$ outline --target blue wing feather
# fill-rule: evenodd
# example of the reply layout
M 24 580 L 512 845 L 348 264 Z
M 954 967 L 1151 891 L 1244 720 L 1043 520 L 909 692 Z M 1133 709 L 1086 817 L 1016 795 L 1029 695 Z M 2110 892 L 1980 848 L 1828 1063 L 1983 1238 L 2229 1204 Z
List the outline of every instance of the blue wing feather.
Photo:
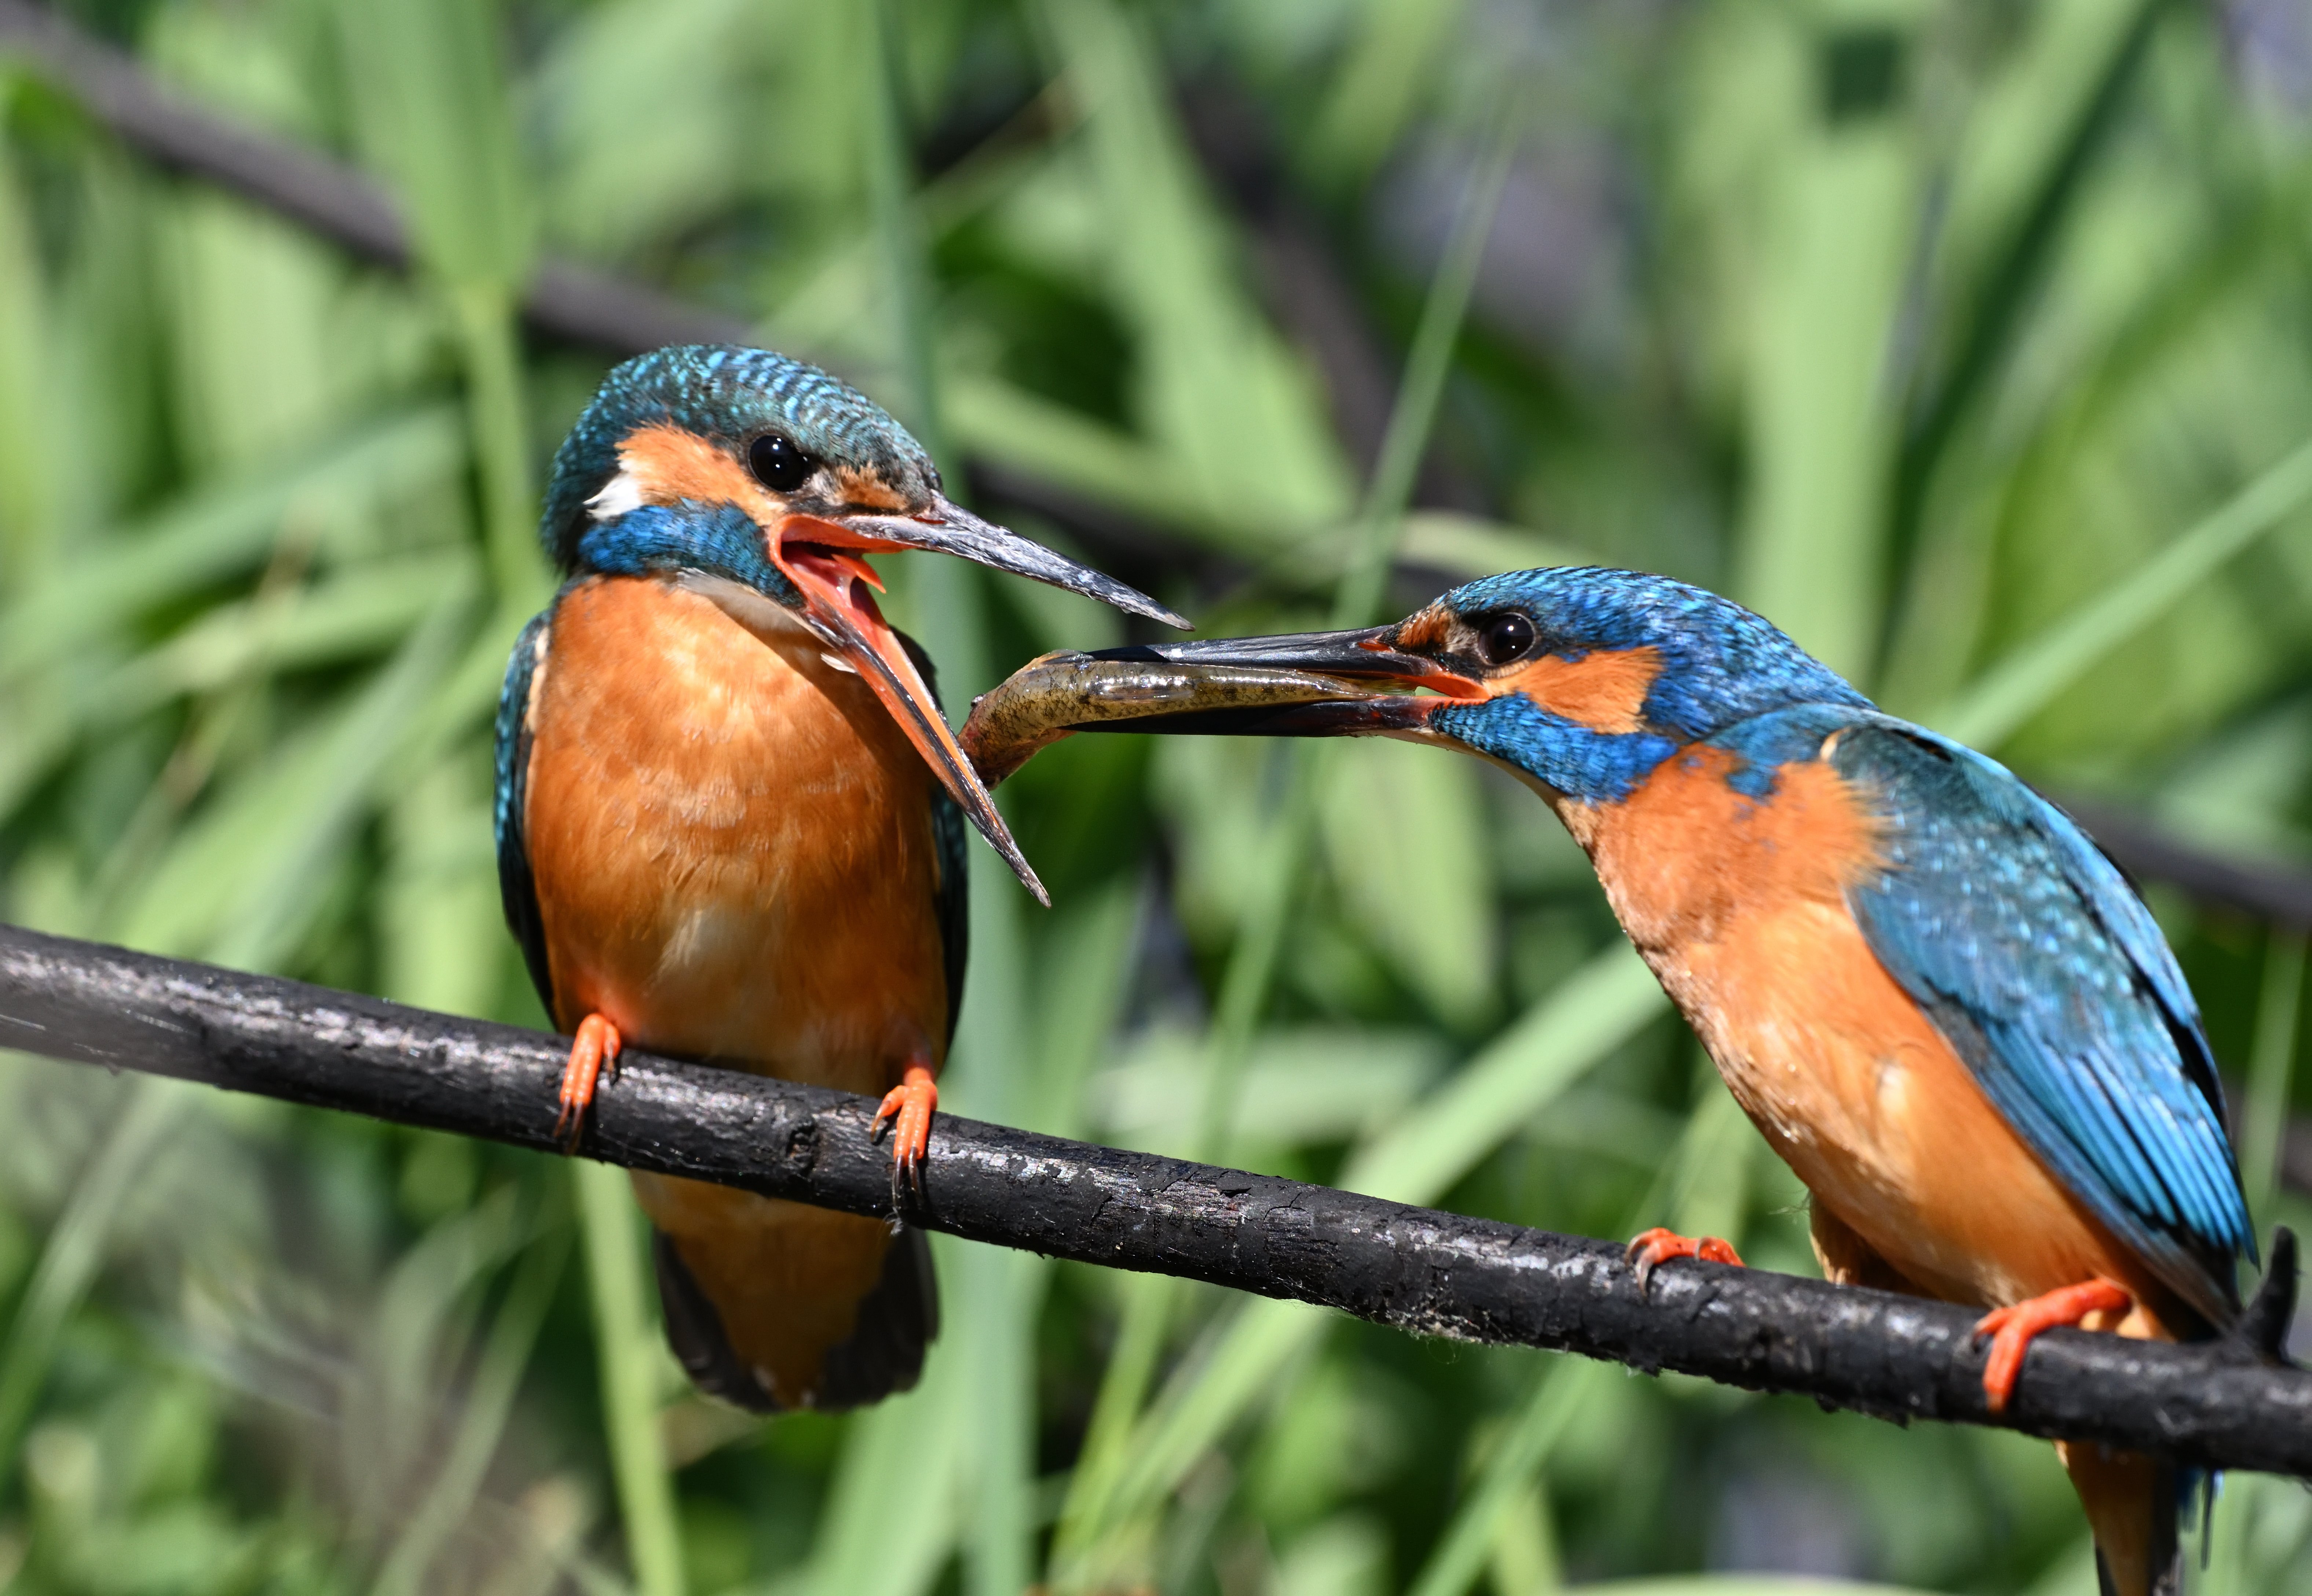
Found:
M 531 980 L 549 1016 L 554 1013 L 554 999 L 533 873 L 528 856 L 524 828 L 524 805 L 531 739 L 527 718 L 537 667 L 549 644 L 553 605 L 526 624 L 512 650 L 496 714 L 494 819 L 502 900 L 507 923 L 521 949 Z
M 2238 1311 L 2234 1258 L 2255 1249 L 2226 1126 L 2222 1093 L 2194 1000 L 2156 922 L 2115 869 L 2064 814 L 1995 762 L 1950 741 L 1885 716 L 1843 710 L 1833 767 L 1874 797 L 1884 822 L 1885 869 L 1849 894 L 1868 943 L 1900 985 L 1936 1019 L 2003 1114 L 2073 1193 L 2213 1326 L 2226 1325 Z
M 935 912 L 941 936 L 943 966 L 949 1007 L 947 1040 L 951 1044 L 961 1008 L 968 950 L 968 841 L 966 820 L 959 805 L 942 785 L 933 785 L 932 822 L 938 872 Z M 934 708 L 944 710 L 939 693 L 935 666 L 922 647 L 907 634 L 894 631 L 932 695 Z

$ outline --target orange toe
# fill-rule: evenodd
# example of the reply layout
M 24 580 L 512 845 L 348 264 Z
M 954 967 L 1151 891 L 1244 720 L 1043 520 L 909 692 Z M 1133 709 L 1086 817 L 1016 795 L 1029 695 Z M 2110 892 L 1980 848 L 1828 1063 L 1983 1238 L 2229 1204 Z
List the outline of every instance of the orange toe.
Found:
M 900 1084 L 892 1088 L 881 1101 L 871 1128 L 871 1140 L 880 1137 L 885 1122 L 893 1120 L 893 1175 L 895 1196 L 902 1179 L 920 1193 L 932 1118 L 938 1101 L 937 1085 L 929 1068 L 918 1063 L 906 1067 Z
M 566 1153 L 575 1151 L 586 1112 L 595 1098 L 597 1085 L 607 1066 L 614 1069 L 624 1045 L 617 1028 L 601 1014 L 590 1012 L 579 1024 L 560 1084 L 558 1114 L 554 1133 Z
M 2098 1277 L 1990 1311 L 1973 1329 L 1976 1340 L 1989 1335 L 1993 1340 L 1984 1374 L 1984 1385 L 1990 1411 L 2002 1413 L 2011 1399 L 2030 1341 L 2047 1329 L 2075 1327 L 2092 1313 L 2130 1311 L 2134 1300 L 2127 1290 L 2108 1279 Z
M 1625 1259 L 1634 1266 L 1640 1294 L 1645 1295 L 1651 1273 L 1660 1264 L 1679 1258 L 1694 1258 L 1711 1262 L 1744 1267 L 1732 1245 L 1720 1237 L 1690 1238 L 1658 1226 L 1633 1238 L 1625 1251 Z

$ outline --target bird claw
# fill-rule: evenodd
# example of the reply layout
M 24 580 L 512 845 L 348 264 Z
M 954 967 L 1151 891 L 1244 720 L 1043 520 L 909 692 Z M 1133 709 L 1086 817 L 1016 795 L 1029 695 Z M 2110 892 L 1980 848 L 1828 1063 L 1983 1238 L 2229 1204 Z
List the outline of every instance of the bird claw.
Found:
M 593 1101 L 599 1083 L 606 1076 L 614 1076 L 624 1041 L 616 1025 L 599 1013 L 589 1013 L 578 1025 L 558 1092 L 560 1107 L 552 1135 L 565 1154 L 575 1154 L 582 1134 L 586 1113 Z
M 1969 1344 L 1978 1346 L 1986 1336 L 1992 1339 L 1983 1378 L 1987 1405 L 1992 1414 L 2003 1413 L 2012 1398 L 2030 1342 L 2047 1329 L 2076 1327 L 2093 1313 L 2125 1311 L 2135 1305 L 2132 1294 L 2115 1282 L 2098 1277 L 1989 1311 L 1974 1325 Z
M 1625 1250 L 1625 1260 L 1634 1266 L 1637 1287 L 1642 1299 L 1647 1295 L 1651 1273 L 1661 1264 L 1682 1257 L 1743 1267 L 1743 1261 L 1730 1242 L 1716 1237 L 1687 1238 L 1663 1227 L 1655 1227 L 1633 1238 Z
M 880 1139 L 886 1122 L 892 1122 L 892 1197 L 895 1215 L 902 1205 L 903 1188 L 921 1198 L 931 1120 L 937 1105 L 937 1087 L 929 1067 L 914 1063 L 906 1067 L 901 1083 L 892 1088 L 881 1101 L 871 1127 L 871 1144 Z

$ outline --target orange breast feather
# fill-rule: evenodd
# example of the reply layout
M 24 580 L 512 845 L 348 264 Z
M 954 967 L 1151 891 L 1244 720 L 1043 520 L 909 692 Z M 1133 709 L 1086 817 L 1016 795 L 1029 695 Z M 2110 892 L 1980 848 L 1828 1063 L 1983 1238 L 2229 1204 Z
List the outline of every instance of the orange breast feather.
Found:
M 652 578 L 600 578 L 572 589 L 556 608 L 550 650 L 530 705 L 533 739 L 524 821 L 561 1026 L 599 1010 L 635 1045 L 870 1094 L 887 1090 L 912 1054 L 939 1061 L 946 1035 L 948 998 L 934 905 L 938 864 L 931 831 L 932 775 L 864 683 L 824 663 L 818 641 L 798 628 L 750 631 L 702 593 Z
M 1988 1100 L 1950 1044 L 1878 960 L 1845 904 L 1844 890 L 1877 864 L 1877 826 L 1866 799 L 1820 760 L 1784 765 L 1770 801 L 1756 802 L 1726 785 L 1733 756 L 1700 747 L 1673 757 L 1621 805 L 1563 805 L 1564 820 L 1590 851 L 1622 924 L 1703 1040 L 1737 1099 L 1816 1198 L 1905 1279 L 1928 1294 L 1970 1304 L 2001 1305 L 2105 1273 L 2157 1307 L 2168 1295 L 2047 1170 Z

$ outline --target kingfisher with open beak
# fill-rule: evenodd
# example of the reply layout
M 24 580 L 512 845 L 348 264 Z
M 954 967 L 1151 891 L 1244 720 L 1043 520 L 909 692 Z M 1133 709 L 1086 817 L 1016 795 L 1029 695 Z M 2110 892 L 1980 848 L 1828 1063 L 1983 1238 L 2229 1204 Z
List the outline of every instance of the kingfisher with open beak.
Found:
M 867 554 L 931 549 L 1055 584 L 1178 627 L 1187 623 L 1145 596 L 957 506 L 927 453 L 889 414 L 828 373 L 760 348 L 667 347 L 615 368 L 556 456 L 540 534 L 565 583 L 516 643 L 498 711 L 495 819 L 504 910 L 548 1013 L 573 1040 L 556 1127 L 575 1149 L 600 1075 L 626 1047 L 877 1096 L 894 1127 L 894 1190 L 920 1174 L 940 1070 L 960 1003 L 966 951 L 966 819 L 1041 899 L 1042 889 L 943 719 L 927 659 L 879 613 Z M 637 1172 L 670 1343 L 701 1388 L 752 1410 L 855 1406 L 913 1385 L 936 1321 L 936 1294 L 921 1232 L 687 1180 Z
M 1620 923 L 1704 1045 L 1738 1103 L 1809 1189 L 1813 1248 L 1829 1278 L 1984 1308 L 1987 1399 L 1995 1411 L 2009 1402 L 2034 1336 L 2059 1325 L 2172 1340 L 2220 1333 L 2239 1317 L 2236 1260 L 2255 1252 L 2216 1070 L 2194 1000 L 2156 923 L 2120 874 L 2071 820 L 1995 761 L 1886 714 L 1763 618 L 1709 592 L 1659 577 L 1605 569 L 1546 569 L 1481 579 L 1385 627 L 1046 656 L 980 702 L 964 738 L 992 779 L 1073 729 L 1398 738 L 1480 755 L 1534 787 L 1588 853 Z M 2092 1525 L 2106 1592 L 2147 1596 L 2177 1590 L 2176 1527 L 2187 1482 L 2157 1460 L 2075 1443 L 2060 1449 Z M 1631 1243 L 1641 1275 L 1679 1257 L 1739 1264 L 1730 1244 L 1655 1230 Z

